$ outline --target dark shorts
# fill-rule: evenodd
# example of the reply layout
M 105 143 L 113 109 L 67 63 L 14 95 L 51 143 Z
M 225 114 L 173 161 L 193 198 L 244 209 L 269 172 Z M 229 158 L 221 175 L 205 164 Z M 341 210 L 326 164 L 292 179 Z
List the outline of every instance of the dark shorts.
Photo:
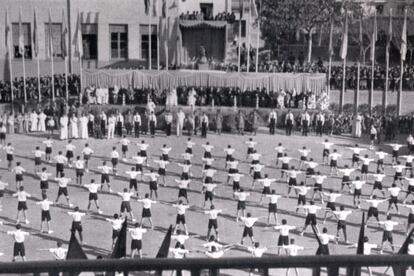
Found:
M 382 159 L 378 159 L 377 162 L 378 165 L 383 165 L 384 164 L 384 160 Z
M 18 181 L 23 181 L 23 174 L 16 174 L 15 178 L 17 182 Z
M 183 215 L 177 214 L 176 220 L 176 224 L 181 224 L 179 223 L 186 224 L 185 215 Z
M 234 174 L 238 173 L 238 169 L 230 168 L 228 172 L 228 174 Z
M 411 212 L 408 216 L 408 224 L 410 224 L 414 223 L 414 214 L 412 213 Z
M 154 191 L 158 190 L 158 186 L 156 181 L 150 181 L 149 186 L 150 190 L 154 190 Z
M 204 152 L 204 158 L 212 158 L 211 152 Z
M 64 170 L 64 164 L 62 163 L 58 163 L 57 162 L 56 167 L 57 172 L 63 172 Z
M 121 151 L 124 153 L 126 153 L 128 150 L 128 146 L 126 145 L 122 145 L 121 147 Z
M 391 196 L 390 195 L 389 204 L 397 204 L 398 202 L 398 198 L 393 196 Z
M 120 230 L 114 230 L 113 228 L 112 235 L 112 239 L 115 239 L 119 236 Z
M 144 217 L 148 218 L 151 217 L 151 209 L 147 208 L 143 208 L 142 212 L 142 216 L 144 219 Z
M 397 150 L 393 150 L 392 153 L 392 157 L 393 157 L 397 158 L 398 156 L 398 151 Z
M 48 189 L 49 186 L 48 181 L 41 181 L 40 184 L 40 189 L 43 190 Z
M 12 154 L 7 154 L 6 158 L 8 162 L 9 161 L 10 162 L 14 160 L 12 159 L 14 159 Z
M 304 195 L 300 195 L 298 196 L 298 200 L 297 204 L 300 205 L 300 204 L 305 205 L 306 203 L 306 196 Z
M 282 165 L 281 169 L 284 170 L 289 170 L 289 164 L 287 163 L 282 163 Z
M 277 154 L 277 158 L 283 157 L 283 153 L 282 152 L 278 152 Z
M 269 213 L 276 213 L 277 211 L 277 204 L 275 203 L 269 203 L 268 210 Z
M 270 194 L 270 187 L 268 186 L 267 186 L 263 187 L 262 195 L 263 194 Z
M 372 141 L 376 139 L 376 134 L 370 134 L 370 140 Z
M 373 216 L 377 218 L 379 213 L 377 208 L 372 206 L 370 208 L 369 206 L 368 213 L 368 217 L 372 217 Z
M 89 193 L 89 201 L 93 200 L 97 201 L 95 200 L 98 200 L 98 196 L 97 193 Z
M 26 210 L 28 209 L 26 201 L 19 201 L 18 204 L 17 209 L 19 210 L 17 211 Z
M 20 243 L 16 242 L 15 241 L 13 251 L 13 255 L 14 257 L 19 256 L 20 256 L 24 257 L 25 255 L 25 248 L 24 243 Z
M 278 246 L 289 245 L 289 236 L 284 236 L 280 235 L 278 239 L 278 244 L 277 244 Z
M 115 166 L 117 165 L 119 160 L 117 159 L 119 158 L 112 158 L 111 161 L 112 165 Z
M 316 225 L 316 215 L 314 214 L 308 214 L 305 220 L 305 225 L 310 225 L 308 224 L 315 225 Z
M 67 151 L 66 154 L 66 158 L 70 159 L 74 157 L 73 151 Z
M 238 191 L 240 188 L 240 183 L 237 181 L 233 181 L 233 191 Z
M 253 175 L 253 179 L 256 180 L 257 179 L 261 179 L 261 173 L 259 171 L 255 171 Z
M 360 196 L 362 194 L 362 190 L 360 189 L 355 189 L 354 192 L 354 196 Z
M 35 157 L 34 161 L 36 166 L 42 165 L 41 164 L 41 158 L 39 157 Z
M 335 202 L 328 202 L 326 206 L 326 208 L 331 210 L 334 211 L 336 210 L 336 206 Z
M 52 152 L 52 148 L 50 147 L 46 147 L 45 152 L 47 154 L 51 154 Z
M 337 160 L 331 160 L 330 165 L 330 167 L 337 167 Z
M 84 169 L 76 169 L 76 177 L 80 177 L 84 176 Z
M 146 150 L 141 150 L 140 155 L 142 157 L 147 157 L 147 153 Z
M 121 207 L 120 209 L 121 213 L 125 212 L 126 209 L 127 212 L 131 212 L 131 206 L 129 201 L 124 201 L 121 203 Z
M 68 191 L 67 187 L 59 187 L 58 192 L 58 196 L 61 196 L 62 194 L 67 197 L 68 195 Z
M 169 155 L 167 154 L 162 154 L 162 160 L 165 161 L 169 161 Z
M 4 197 L 4 190 L 0 190 L 0 198 Z
M 129 189 L 135 188 L 133 189 L 137 190 L 137 179 L 130 179 L 129 184 Z
M 109 179 L 109 175 L 107 174 L 102 174 L 101 177 L 101 184 L 108 183 L 110 183 Z
M 213 192 L 209 191 L 207 191 L 205 192 L 205 196 L 204 200 L 206 201 L 208 200 L 213 201 Z
M 379 181 L 375 181 L 374 184 L 373 188 L 374 190 L 377 189 L 382 190 L 383 188 L 383 186 L 381 182 Z
M 251 163 L 252 165 L 259 164 L 259 160 L 255 159 L 256 160 L 252 160 Z
M 47 211 L 43 210 L 41 212 L 41 221 L 51 221 L 50 211 L 48 209 Z
M 205 183 L 208 184 L 213 183 L 213 181 L 212 177 L 209 177 L 209 176 L 205 178 Z
M 391 243 L 393 243 L 393 237 L 392 232 L 388 231 L 384 231 L 383 233 L 382 242 L 389 241 Z
M 248 155 L 252 154 L 254 152 L 254 148 L 250 147 L 248 147 L 247 152 Z
M 301 156 L 300 159 L 302 161 L 307 161 L 307 156 Z
M 315 171 L 314 168 L 307 168 L 306 173 L 306 175 L 315 175 Z
M 318 191 L 322 192 L 322 184 L 315 183 L 314 186 L 314 191 Z
M 297 184 L 296 178 L 291 178 L 293 177 L 289 178 L 289 180 L 288 185 L 291 186 L 296 186 Z
M 394 178 L 394 180 L 401 180 L 402 178 L 402 173 L 400 172 L 396 172 Z
M 89 160 L 90 159 L 90 155 L 88 154 L 84 154 L 84 157 L 83 157 L 85 161 Z
M 248 237 L 253 237 L 253 229 L 254 228 L 250 227 L 245 226 L 243 231 L 243 235 L 241 236 L 245 237 L 250 236 Z
M 204 164 L 204 170 L 207 170 L 211 168 L 211 165 L 207 164 Z
M 187 189 L 179 189 L 178 198 L 182 197 L 187 199 L 188 197 L 187 193 Z
M 72 227 L 71 231 L 73 232 L 78 231 L 78 232 L 82 232 L 83 230 L 81 222 L 79 222 L 73 221 L 72 223 Z
M 328 149 L 324 149 L 323 152 L 323 157 L 328 157 L 330 153 L 330 150 Z
M 361 169 L 361 173 L 363 174 L 367 174 L 368 172 L 368 165 L 363 164 Z
M 358 163 L 359 161 L 359 154 L 354 153 L 352 157 L 352 162 L 355 163 L 353 162 Z
M 184 172 L 181 174 L 181 180 L 188 180 L 189 178 L 189 177 L 188 173 Z
M 143 171 L 143 167 L 142 164 L 137 164 L 135 165 L 136 171 L 141 171 L 142 172 Z
M 408 193 L 414 193 L 414 186 L 410 185 L 408 187 Z
M 192 148 L 188 148 L 188 146 L 185 151 L 185 153 L 192 154 Z
M 337 226 L 337 230 L 344 229 L 342 230 L 346 231 L 346 221 L 340 220 L 339 219 Z
M 215 229 L 219 228 L 218 227 L 217 219 L 209 219 L 208 225 L 208 229 L 214 228 Z
M 237 210 L 245 210 L 246 208 L 246 202 L 244 201 L 238 201 L 237 206 Z
M 166 171 L 165 168 L 159 168 L 158 170 L 158 174 L 161 176 L 165 176 L 166 175 Z
M 131 243 L 131 250 L 141 250 L 142 248 L 142 241 L 140 240 L 132 240 Z

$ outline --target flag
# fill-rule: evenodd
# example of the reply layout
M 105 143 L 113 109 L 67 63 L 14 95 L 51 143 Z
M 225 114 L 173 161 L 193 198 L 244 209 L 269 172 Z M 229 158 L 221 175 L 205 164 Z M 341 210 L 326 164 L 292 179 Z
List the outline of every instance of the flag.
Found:
M 48 33 L 47 50 L 47 56 L 48 58 L 52 58 L 53 56 L 53 38 L 52 25 L 51 12 L 49 8 L 49 16 L 48 29 Z
M 359 58 L 359 60 L 361 60 L 363 59 L 364 51 L 363 36 L 362 19 L 362 15 L 359 21 L 359 37 L 358 41 L 360 49 Z
M 334 54 L 333 47 L 333 37 L 334 23 L 333 19 L 331 16 L 330 24 L 329 41 L 329 54 L 331 58 Z
M 405 9 L 404 12 L 404 21 L 402 30 L 401 43 L 400 53 L 401 55 L 401 60 L 404 61 L 406 60 L 407 48 L 407 9 Z
M 348 13 L 346 9 L 345 12 L 345 19 L 343 29 L 342 38 L 342 42 L 340 50 L 340 57 L 344 60 L 345 60 L 347 56 L 348 40 Z
M 166 0 L 162 0 L 162 17 L 165 18 L 167 17 L 167 5 L 166 1 L 167 2 Z
M 413 232 L 414 234 L 414 229 L 411 231 L 402 245 L 398 253 L 400 255 L 407 255 L 408 253 L 408 247 L 412 238 Z M 394 275 L 395 276 L 406 276 L 407 267 L 401 266 L 394 266 L 392 267 Z
M 365 227 L 365 214 L 363 211 L 362 217 L 359 235 L 356 254 L 359 255 L 363 255 L 364 253 L 364 247 Z M 361 267 L 351 267 L 347 269 L 347 271 L 346 275 L 349 276 L 361 276 Z
M 37 57 L 39 53 L 39 42 L 38 31 L 37 18 L 36 9 L 34 9 L 34 15 L 33 32 L 33 48 L 35 56 Z
M 158 15 L 158 5 L 157 0 L 152 0 L 152 3 L 153 7 L 152 5 L 153 11 L 153 17 L 157 17 Z
M 158 252 L 156 256 L 156 258 L 167 258 L 168 256 L 171 240 L 171 238 L 173 228 L 171 224 L 163 240 Z
M 69 243 L 68 251 L 66 256 L 66 260 L 73 259 L 87 259 L 87 257 L 77 239 L 75 236 L 74 232 L 72 232 L 71 235 Z
M 376 11 L 375 9 L 374 17 L 373 30 L 371 40 L 371 62 L 375 62 L 375 52 L 376 42 L 378 38 L 377 33 L 378 32 L 377 27 L 377 20 Z
M 8 15 L 8 9 L 6 9 L 5 20 L 5 43 L 7 51 L 9 52 L 9 46 L 10 38 L 11 28 Z
M 249 0 L 251 1 L 251 5 L 252 17 L 257 18 L 259 16 L 257 7 L 255 1 L 256 0 Z
M 149 15 L 150 11 L 150 0 L 144 0 L 145 8 L 145 14 L 148 15 Z
M 18 46 L 19 54 L 23 56 L 24 56 L 25 51 L 24 42 L 24 37 L 22 24 L 21 13 L 21 9 L 20 7 L 19 14 L 18 32 Z
M 62 25 L 61 42 L 61 48 L 62 56 L 64 59 L 67 55 L 67 36 L 68 32 L 67 23 L 65 16 L 64 10 L 62 10 Z
M 78 13 L 77 20 L 74 38 L 73 43 L 75 50 L 75 55 L 76 55 L 81 59 L 83 55 L 82 35 L 81 30 L 81 20 L 79 10 Z
M 241 24 L 241 19 L 243 18 L 244 10 L 244 0 L 239 0 L 240 2 L 240 8 L 239 6 L 240 12 L 240 20 L 239 24 Z
M 389 50 L 390 48 L 393 35 L 392 26 L 392 10 L 390 7 L 389 14 L 389 22 L 387 38 L 387 45 L 386 43 L 387 50 L 387 54 L 389 54 Z
M 127 236 L 127 218 L 125 218 L 125 220 L 123 223 L 113 250 L 111 257 L 112 258 L 120 259 L 121 258 L 126 257 Z

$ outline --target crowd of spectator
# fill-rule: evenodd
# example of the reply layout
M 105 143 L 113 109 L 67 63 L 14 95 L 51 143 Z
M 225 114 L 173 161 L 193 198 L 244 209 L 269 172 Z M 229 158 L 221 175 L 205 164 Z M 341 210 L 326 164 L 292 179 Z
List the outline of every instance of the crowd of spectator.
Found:
M 236 21 L 236 17 L 234 13 L 224 12 L 219 13 L 215 16 L 211 13 L 205 13 L 197 11 L 193 11 L 191 14 L 190 11 L 185 12 L 187 13 L 182 13 L 179 18 L 182 20 L 194 20 L 201 21 L 205 20 L 208 21 L 226 21 L 231 24 L 232 24 Z
M 26 77 L 26 98 L 28 101 L 33 100 L 39 100 L 38 77 Z M 66 93 L 65 75 L 63 74 L 54 75 L 54 92 L 56 98 L 65 97 Z M 40 76 L 40 91 L 42 99 L 52 98 L 52 88 L 51 84 L 52 80 L 51 76 Z M 14 79 L 13 84 L 13 88 L 14 99 L 20 101 L 24 101 L 24 84 L 23 77 L 19 77 Z M 4 81 L 0 80 L 0 102 L 11 102 L 10 85 L 10 81 Z M 71 74 L 68 77 L 68 88 L 69 96 L 79 94 L 79 75 Z

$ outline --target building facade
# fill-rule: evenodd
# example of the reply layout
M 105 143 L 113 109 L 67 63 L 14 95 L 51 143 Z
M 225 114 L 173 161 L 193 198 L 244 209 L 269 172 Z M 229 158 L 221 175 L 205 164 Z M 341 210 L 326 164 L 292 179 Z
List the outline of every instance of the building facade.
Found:
M 219 44 L 220 53 L 214 53 L 214 58 L 221 62 L 226 60 L 231 42 L 237 36 L 240 0 L 164 0 L 42 0 L 1 0 L 0 9 L 3 19 L 7 11 L 12 33 L 11 51 L 13 76 L 22 76 L 22 58 L 19 52 L 19 13 L 21 18 L 24 41 L 26 74 L 34 77 L 37 73 L 37 59 L 39 59 L 40 75 L 46 75 L 51 73 L 51 60 L 48 48 L 50 32 L 52 37 L 53 55 L 55 73 L 63 73 L 65 64 L 62 49 L 62 30 L 66 24 L 68 28 L 68 34 L 66 46 L 69 72 L 77 73 L 79 69 L 79 61 L 74 49 L 75 35 L 79 17 L 81 29 L 83 54 L 82 68 L 137 68 L 148 67 L 151 55 L 152 68 L 156 69 L 158 64 L 186 63 L 193 59 L 197 48 L 204 46 L 212 54 Z M 203 24 L 188 22 L 197 20 L 181 20 L 179 15 L 195 13 L 209 14 L 213 18 L 222 13 L 233 13 L 237 18 L 236 22 L 225 22 L 204 21 L 211 23 Z M 6 44 L 3 38 L 0 44 L 0 78 L 5 78 L 8 61 Z M 242 40 L 247 42 L 246 33 L 246 21 L 249 16 L 245 15 L 242 21 Z M 5 20 L 0 20 L 0 33 L 5 34 L 6 25 Z M 199 39 L 204 39 L 207 45 L 197 45 Z M 37 34 L 38 52 L 33 38 Z M 157 7 L 146 5 L 153 1 Z M 208 35 L 218 28 L 216 34 Z M 36 25 L 33 21 L 36 13 Z M 217 37 L 224 41 L 216 41 Z M 193 37 L 197 33 L 199 38 Z M 251 31 L 251 37 L 255 36 Z M 253 19 L 249 22 L 253 24 Z

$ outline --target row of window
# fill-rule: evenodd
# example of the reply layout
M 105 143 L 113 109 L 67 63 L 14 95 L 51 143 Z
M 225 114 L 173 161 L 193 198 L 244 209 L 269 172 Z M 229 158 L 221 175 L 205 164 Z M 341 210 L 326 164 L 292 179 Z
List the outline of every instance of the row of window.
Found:
M 111 59 L 128 59 L 128 25 L 109 25 L 110 45 L 110 55 Z M 97 24 L 82 24 L 81 27 L 84 59 L 97 59 L 98 49 L 97 42 L 98 31 Z M 149 38 L 151 34 L 151 53 L 152 59 L 156 59 L 157 55 L 157 26 L 152 24 L 151 33 L 150 35 L 149 25 L 140 25 L 141 43 L 141 59 L 148 59 L 149 55 Z M 53 57 L 62 57 L 62 35 L 62 23 L 52 23 L 51 30 L 53 50 Z M 32 50 L 32 40 L 31 23 L 22 23 L 25 51 L 25 58 L 30 59 L 34 57 Z M 22 57 L 19 51 L 18 43 L 19 41 L 19 30 L 18 23 L 13 23 L 12 26 L 14 53 L 14 57 L 18 59 Z M 45 23 L 45 43 L 47 49 L 49 38 L 49 24 Z M 71 43 L 70 38 L 68 43 Z

